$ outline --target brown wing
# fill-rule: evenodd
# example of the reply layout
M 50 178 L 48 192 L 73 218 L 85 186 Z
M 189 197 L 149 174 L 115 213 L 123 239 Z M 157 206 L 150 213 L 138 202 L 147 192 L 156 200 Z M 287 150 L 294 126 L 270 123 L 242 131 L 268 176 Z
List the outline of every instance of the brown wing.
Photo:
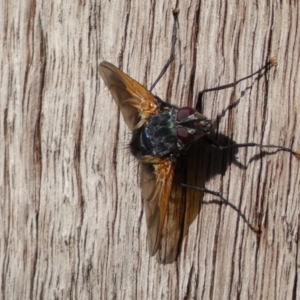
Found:
M 124 73 L 113 65 L 107 62 L 102 62 L 99 66 L 99 71 L 101 76 L 105 82 L 118 106 L 119 106 L 125 121 L 128 127 L 132 130 L 139 127 L 143 125 L 146 120 L 152 115 L 157 113 L 157 101 L 153 95 L 146 89 L 136 81 Z
M 156 158 L 149 156 L 145 156 L 141 158 L 141 182 L 142 196 L 144 203 L 148 232 L 148 243 L 149 251 L 151 256 L 155 254 L 160 246 L 161 234 L 165 219 L 166 211 L 168 204 L 172 185 L 174 170 L 174 166 L 169 158 Z

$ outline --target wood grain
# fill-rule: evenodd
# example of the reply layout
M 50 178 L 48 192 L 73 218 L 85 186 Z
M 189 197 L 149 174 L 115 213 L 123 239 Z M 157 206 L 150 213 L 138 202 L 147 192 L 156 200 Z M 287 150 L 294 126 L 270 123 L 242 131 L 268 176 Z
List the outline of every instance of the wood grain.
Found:
M 106 60 L 116 65 L 132 77 L 149 88 L 160 72 L 170 53 L 173 22 L 172 9 L 176 3 L 171 1 L 57 1 L 24 1 L 19 3 L 7 0 L 0 3 L 1 115 L 0 168 L 2 172 L 0 187 L 0 243 L 1 299 L 286 299 L 299 299 L 299 269 L 300 161 L 287 153 L 266 153 L 254 148 L 242 149 L 232 155 L 220 153 L 200 143 L 198 150 L 189 156 L 194 170 L 188 179 L 221 193 L 246 216 L 251 224 L 260 226 L 262 234 L 253 233 L 239 214 L 226 205 L 221 205 L 215 196 L 193 193 L 187 202 L 184 197 L 182 230 L 183 240 L 172 262 L 163 265 L 160 254 L 151 258 L 147 252 L 146 227 L 139 187 L 139 166 L 129 152 L 130 133 L 97 70 L 100 62 Z M 218 141 L 254 142 L 271 143 L 299 149 L 300 59 L 299 5 L 297 1 L 224 1 L 195 1 L 179 3 L 179 29 L 175 61 L 153 91 L 163 99 L 179 106 L 195 106 L 199 91 L 233 81 L 258 69 L 273 55 L 278 59 L 278 66 L 260 77 L 248 80 L 231 89 L 205 94 L 203 112 L 213 120 Z M 178 212 L 175 207 L 174 214 L 169 215 L 169 227 Z

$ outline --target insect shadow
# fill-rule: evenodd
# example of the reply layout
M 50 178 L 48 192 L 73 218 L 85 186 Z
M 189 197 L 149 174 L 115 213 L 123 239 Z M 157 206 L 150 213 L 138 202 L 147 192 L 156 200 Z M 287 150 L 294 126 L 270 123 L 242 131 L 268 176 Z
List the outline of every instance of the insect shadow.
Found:
M 217 204 L 218 205 L 229 205 L 249 228 L 254 231 L 259 232 L 259 226 L 254 226 L 238 207 L 234 205 L 219 193 L 205 189 L 205 183 L 218 175 L 224 176 L 228 168 L 232 163 L 241 169 L 246 170 L 248 165 L 253 162 L 261 159 L 264 155 L 271 154 L 275 154 L 278 150 L 270 152 L 262 151 L 258 154 L 253 156 L 246 165 L 239 161 L 238 156 L 238 148 L 225 149 L 221 150 L 213 144 L 216 142 L 221 145 L 239 145 L 238 143 L 226 135 L 212 130 L 210 136 L 204 137 L 193 143 L 185 156 L 178 162 L 169 203 L 166 215 L 165 225 L 162 234 L 161 247 L 158 251 L 158 262 L 165 264 L 174 262 L 181 253 L 184 239 L 188 233 L 189 227 L 200 213 L 201 205 Z M 217 117 L 212 126 L 216 128 L 219 121 L 226 116 L 227 112 L 235 108 L 242 99 L 247 89 L 252 87 L 247 87 L 241 94 L 240 98 L 223 110 Z M 213 200 L 209 201 L 203 200 L 205 193 L 210 193 L 216 196 Z M 258 214 L 258 219 L 254 222 L 260 223 Z M 201 106 L 197 108 L 202 112 Z M 200 92 L 198 98 L 201 98 Z M 198 105 L 201 100 L 198 99 Z

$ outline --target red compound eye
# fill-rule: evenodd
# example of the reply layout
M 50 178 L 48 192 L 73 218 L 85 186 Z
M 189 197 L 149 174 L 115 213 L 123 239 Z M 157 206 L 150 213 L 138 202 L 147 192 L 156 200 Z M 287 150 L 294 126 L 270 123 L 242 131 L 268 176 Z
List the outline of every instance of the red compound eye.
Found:
M 190 134 L 185 127 L 178 127 L 177 130 L 177 135 L 178 139 L 180 139 L 184 145 L 186 145 L 194 141 L 194 135 Z
M 182 121 L 184 120 L 189 116 L 195 113 L 195 110 L 193 108 L 189 107 L 183 107 L 179 109 L 177 115 L 177 121 Z

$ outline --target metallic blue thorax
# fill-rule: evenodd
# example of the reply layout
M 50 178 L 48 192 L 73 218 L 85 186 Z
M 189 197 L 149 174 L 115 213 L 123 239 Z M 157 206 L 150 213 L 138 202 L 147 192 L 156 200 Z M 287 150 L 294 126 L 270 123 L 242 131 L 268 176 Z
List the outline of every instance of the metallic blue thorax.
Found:
M 143 126 L 135 132 L 133 133 L 133 137 L 131 143 L 131 149 L 133 154 L 137 157 L 141 157 L 147 155 L 158 157 L 163 157 L 175 154 L 178 154 L 183 146 L 179 139 L 178 141 L 176 130 L 176 117 L 178 109 L 174 107 L 164 109 L 166 110 L 160 114 L 151 116 Z

